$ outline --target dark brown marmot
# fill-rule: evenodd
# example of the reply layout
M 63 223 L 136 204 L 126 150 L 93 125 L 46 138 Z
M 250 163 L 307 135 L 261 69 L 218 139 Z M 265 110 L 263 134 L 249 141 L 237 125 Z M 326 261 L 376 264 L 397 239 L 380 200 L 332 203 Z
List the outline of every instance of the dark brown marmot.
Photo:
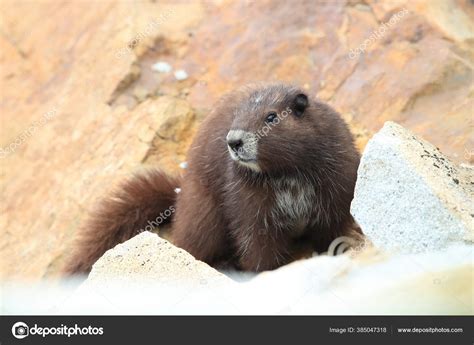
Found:
M 159 218 L 166 222 L 172 220 L 172 242 L 190 253 L 198 259 L 213 265 L 223 261 L 230 262 L 242 270 L 259 271 L 276 268 L 295 259 L 302 250 L 310 248 L 319 252 L 325 251 L 334 238 L 353 233 L 353 220 L 349 212 L 355 186 L 359 157 L 349 130 L 340 116 L 326 104 L 311 99 L 299 88 L 282 84 L 264 84 L 244 87 L 223 97 L 205 120 L 194 140 L 188 155 L 188 168 L 179 180 L 167 176 L 159 171 L 153 171 L 130 180 L 111 198 L 104 201 L 81 232 L 81 238 L 66 271 L 70 273 L 89 271 L 93 263 L 109 248 L 132 237 Z M 174 190 L 179 186 L 181 190 L 177 195 Z M 162 217 L 168 209 L 169 217 Z

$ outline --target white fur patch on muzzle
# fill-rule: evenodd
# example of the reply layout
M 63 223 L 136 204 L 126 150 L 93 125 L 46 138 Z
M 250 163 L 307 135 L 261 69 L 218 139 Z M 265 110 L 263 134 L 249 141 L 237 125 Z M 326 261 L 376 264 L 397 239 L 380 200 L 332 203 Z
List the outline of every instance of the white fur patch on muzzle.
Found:
M 258 145 L 258 138 L 254 133 L 242 130 L 230 130 L 226 136 L 228 150 L 230 155 L 233 160 L 256 171 L 261 171 L 257 161 Z

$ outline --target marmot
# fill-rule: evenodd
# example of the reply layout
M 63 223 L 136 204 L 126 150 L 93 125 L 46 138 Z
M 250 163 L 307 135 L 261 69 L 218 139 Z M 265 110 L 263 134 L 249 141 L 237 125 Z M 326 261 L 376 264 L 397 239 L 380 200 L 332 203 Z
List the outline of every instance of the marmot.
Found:
M 232 262 L 238 269 L 252 271 L 272 270 L 293 260 L 299 251 L 309 247 L 318 252 L 325 251 L 335 238 L 353 232 L 350 204 L 353 196 L 360 157 L 355 147 L 351 133 L 340 115 L 326 104 L 308 97 L 304 91 L 296 87 L 283 84 L 258 84 L 243 87 L 224 96 L 204 121 L 195 137 L 188 154 L 188 167 L 181 178 L 173 178 L 157 170 L 132 178 L 110 198 L 104 201 L 81 232 L 81 238 L 67 268 L 67 273 L 88 272 L 93 264 L 107 249 L 132 237 L 171 207 L 177 210 L 164 220 L 172 221 L 171 232 L 172 242 L 192 254 L 196 258 L 214 266 L 220 261 Z

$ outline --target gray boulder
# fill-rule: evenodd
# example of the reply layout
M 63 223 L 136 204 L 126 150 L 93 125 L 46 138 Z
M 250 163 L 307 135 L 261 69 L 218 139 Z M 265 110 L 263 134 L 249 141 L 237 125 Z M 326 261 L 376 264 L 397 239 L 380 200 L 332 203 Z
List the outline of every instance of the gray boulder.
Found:
M 369 142 L 362 157 L 359 169 L 354 199 L 351 206 L 351 212 L 367 236 L 377 247 L 392 251 L 399 251 L 403 253 L 415 253 L 443 249 L 454 243 L 472 243 L 474 236 L 474 168 L 466 166 L 456 166 L 435 147 L 429 143 L 419 138 L 401 126 L 392 122 L 386 122 L 384 126 Z

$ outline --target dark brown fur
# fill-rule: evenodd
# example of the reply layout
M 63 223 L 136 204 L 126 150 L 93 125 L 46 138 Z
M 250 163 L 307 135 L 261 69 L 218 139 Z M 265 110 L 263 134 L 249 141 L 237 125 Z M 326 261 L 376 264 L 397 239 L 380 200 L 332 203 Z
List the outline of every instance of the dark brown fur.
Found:
M 347 126 L 337 113 L 324 103 L 309 99 L 307 106 L 298 103 L 303 91 L 287 85 L 274 84 L 245 87 L 229 94 L 221 99 L 204 122 L 194 140 L 188 155 L 188 167 L 181 182 L 181 191 L 178 195 L 172 229 L 173 243 L 189 252 L 198 259 L 214 265 L 223 260 L 230 261 L 243 270 L 258 271 L 273 269 L 293 260 L 303 248 L 309 247 L 319 252 L 327 250 L 329 244 L 337 237 L 351 234 L 353 221 L 349 211 L 355 185 L 359 157 Z M 174 203 L 173 189 L 177 182 L 158 173 L 147 179 L 140 177 L 129 182 L 119 197 L 125 202 L 115 203 L 107 200 L 86 229 L 84 240 L 69 272 L 89 270 L 92 263 L 108 248 L 127 239 L 163 209 Z M 231 159 L 226 142 L 228 131 L 236 129 L 254 133 L 261 129 L 269 112 L 281 113 L 284 109 L 291 109 L 290 114 L 271 129 L 267 135 L 259 137 L 257 161 L 261 171 L 257 172 Z M 287 211 L 282 205 L 289 205 Z
M 65 268 L 65 274 L 89 272 L 93 263 L 109 249 L 135 236 L 140 230 L 145 228 L 148 224 L 176 203 L 176 194 L 174 190 L 178 185 L 178 180 L 170 177 L 157 170 L 151 170 L 142 175 L 138 175 L 126 182 L 110 197 L 104 200 L 94 212 L 81 230 L 74 251 Z M 163 217 L 165 223 L 171 221 L 171 217 L 167 218 Z

